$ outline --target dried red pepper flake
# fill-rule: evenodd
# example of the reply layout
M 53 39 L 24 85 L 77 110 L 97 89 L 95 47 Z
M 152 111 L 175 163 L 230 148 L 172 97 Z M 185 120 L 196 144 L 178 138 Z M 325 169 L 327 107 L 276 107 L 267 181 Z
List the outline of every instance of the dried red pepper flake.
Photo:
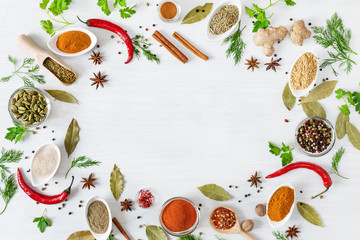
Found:
M 212 217 L 211 215 L 211 220 L 214 225 L 217 229 L 226 230 L 230 229 L 235 225 L 236 221 L 236 217 L 234 212 L 226 208 L 222 207 L 217 207 L 213 212 Z
M 148 208 L 152 206 L 155 202 L 155 197 L 153 192 L 149 189 L 142 189 L 138 192 L 137 196 L 137 200 L 136 200 L 139 205 L 139 207 L 144 208 Z

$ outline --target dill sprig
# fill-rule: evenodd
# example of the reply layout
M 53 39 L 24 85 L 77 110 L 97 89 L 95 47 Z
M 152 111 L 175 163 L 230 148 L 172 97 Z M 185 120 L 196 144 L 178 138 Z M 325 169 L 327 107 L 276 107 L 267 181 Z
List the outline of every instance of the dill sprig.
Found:
M 342 19 L 335 12 L 329 21 L 328 19 L 326 27 L 313 27 L 314 33 L 316 34 L 314 37 L 315 41 L 320 45 L 325 48 L 331 47 L 336 51 L 334 52 L 328 51 L 329 58 L 325 59 L 320 67 L 323 68 L 330 66 L 335 76 L 339 76 L 333 65 L 336 63 L 339 63 L 339 69 L 343 68 L 348 75 L 351 71 L 353 66 L 357 64 L 350 58 L 351 53 L 357 55 L 350 47 L 350 42 L 352 34 L 350 29 L 346 29 L 343 24 Z
M 342 158 L 342 157 L 345 152 L 345 150 L 342 146 L 335 154 L 332 158 L 332 168 L 330 172 L 331 173 L 333 173 L 345 179 L 350 179 L 346 177 L 345 177 L 341 175 L 340 174 L 338 168 L 339 163 Z
M 25 58 L 22 64 L 18 69 L 17 67 L 17 63 L 18 63 L 17 59 L 9 55 L 8 58 L 9 62 L 13 63 L 14 67 L 14 70 L 11 75 L 4 77 L 0 78 L 0 82 L 7 82 L 15 75 L 19 77 L 19 78 L 23 80 L 25 86 L 34 86 L 33 80 L 34 81 L 43 84 L 45 83 L 43 75 L 36 74 L 39 70 L 39 66 L 37 63 L 34 67 L 33 65 L 35 61 L 33 58 Z
M 101 163 L 100 161 L 92 160 L 91 158 L 84 156 L 80 156 L 72 161 L 70 168 L 68 170 L 65 175 L 65 178 L 66 180 L 67 176 L 71 169 L 75 167 L 80 168 L 86 168 L 92 166 L 96 166 L 100 164 Z
M 5 166 L 5 163 L 18 163 L 23 155 L 23 153 L 24 152 L 11 149 L 12 150 L 5 150 L 3 147 L 1 151 L 0 164 L 0 168 L 2 179 L 2 180 L 5 179 L 5 172 L 10 173 L 9 167 Z
M 241 21 L 239 21 L 238 28 L 235 33 L 228 37 L 224 40 L 223 44 L 226 44 L 231 43 L 226 51 L 226 58 L 233 57 L 236 66 L 240 61 L 241 60 L 243 53 L 244 48 L 245 50 L 246 44 L 242 39 L 241 36 L 243 31 L 246 27 L 245 25 L 242 29 L 241 26 Z
M 277 240 L 289 240 L 291 239 L 286 236 L 282 234 L 278 231 L 274 231 L 272 232 L 274 237 L 276 237 Z
M 0 188 L 0 195 L 4 201 L 5 203 L 5 205 L 3 209 L 0 213 L 0 215 L 5 211 L 10 201 L 15 194 L 17 190 L 16 180 L 15 179 L 14 174 L 12 174 L 8 177 L 2 178 L 2 182 L 3 181 L 5 185 L 4 189 Z
M 134 48 L 134 52 L 135 56 L 139 59 L 141 55 L 141 51 L 146 58 L 146 59 L 150 61 L 154 61 L 158 64 L 160 63 L 160 59 L 148 49 L 151 44 L 147 42 L 147 40 L 144 36 L 140 35 L 136 35 L 132 40 Z

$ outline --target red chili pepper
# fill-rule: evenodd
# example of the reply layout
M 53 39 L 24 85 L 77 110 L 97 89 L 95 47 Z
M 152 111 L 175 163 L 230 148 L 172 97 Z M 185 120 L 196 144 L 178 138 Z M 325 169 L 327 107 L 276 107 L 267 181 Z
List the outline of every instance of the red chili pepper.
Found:
M 35 191 L 28 186 L 25 182 L 22 176 L 22 174 L 19 168 L 18 167 L 17 173 L 17 177 L 18 183 L 22 190 L 31 198 L 36 201 L 40 203 L 47 204 L 55 204 L 59 203 L 63 201 L 70 195 L 71 187 L 75 178 L 72 175 L 72 180 L 70 186 L 61 193 L 57 195 L 51 196 L 49 196 L 43 195 Z
M 105 20 L 99 19 L 88 19 L 86 22 L 82 20 L 77 16 L 80 22 L 84 23 L 85 24 L 90 27 L 95 27 L 105 29 L 115 33 L 120 36 L 121 39 L 123 40 L 127 47 L 128 51 L 128 58 L 125 64 L 129 63 L 132 60 L 134 52 L 132 40 L 131 39 L 125 30 L 124 30 L 119 26 L 111 22 Z
M 313 199 L 321 195 L 327 191 L 332 185 L 332 181 L 330 176 L 327 171 L 320 166 L 319 165 L 307 162 L 297 162 L 288 165 L 281 169 L 265 177 L 268 178 L 272 178 L 280 176 L 294 169 L 303 168 L 309 169 L 316 172 L 322 179 L 323 183 L 326 188 L 326 190 L 317 195 L 312 197 L 312 199 Z

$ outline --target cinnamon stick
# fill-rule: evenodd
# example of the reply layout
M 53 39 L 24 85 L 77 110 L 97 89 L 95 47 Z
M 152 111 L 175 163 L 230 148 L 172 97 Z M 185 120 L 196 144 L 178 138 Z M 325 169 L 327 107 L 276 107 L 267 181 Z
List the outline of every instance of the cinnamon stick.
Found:
M 159 32 L 157 31 L 156 30 L 152 36 L 156 40 L 165 47 L 168 51 L 182 62 L 185 63 L 188 61 L 188 58 L 178 49 L 167 39 Z
M 115 216 L 112 220 L 114 224 L 125 238 L 128 240 L 130 240 L 129 236 L 128 236 L 120 224 L 116 218 Z
M 187 48 L 196 55 L 206 61 L 210 58 L 209 57 L 201 52 L 185 39 L 179 34 L 176 32 L 174 32 L 173 37 L 176 39 Z

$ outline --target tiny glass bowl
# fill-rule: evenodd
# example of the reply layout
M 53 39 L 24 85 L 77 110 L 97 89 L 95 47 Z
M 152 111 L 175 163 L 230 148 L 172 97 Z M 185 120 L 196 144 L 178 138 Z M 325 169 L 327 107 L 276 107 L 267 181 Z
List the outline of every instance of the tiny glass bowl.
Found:
M 295 133 L 295 139 L 296 145 L 300 152 L 308 156 L 313 157 L 319 157 L 324 155 L 328 153 L 333 147 L 335 143 L 336 139 L 336 133 L 334 128 L 330 121 L 322 117 L 318 116 L 313 116 L 311 117 L 305 118 L 304 120 L 300 122 L 300 123 L 297 127 Z M 332 138 L 330 143 L 325 150 L 319 153 L 315 153 L 309 152 L 302 148 L 298 142 L 297 139 L 298 131 L 301 126 L 307 121 L 311 119 L 317 119 L 321 120 L 331 129 L 332 133 Z
M 181 13 L 181 8 L 179 4 L 174 0 L 161 0 L 163 1 L 159 2 L 157 10 L 159 16 L 162 21 L 168 23 L 176 22 L 180 17 Z M 167 3 L 165 2 L 170 2 L 174 4 L 175 4 L 176 8 L 177 8 L 177 12 L 175 16 L 171 19 L 167 19 L 162 16 L 161 13 L 161 8 L 164 3 Z
M 150 208 L 155 205 L 156 201 L 156 195 L 154 191 L 152 189 L 148 188 L 144 188 L 140 190 L 139 190 L 135 197 L 137 204 L 138 202 L 139 207 L 147 209 Z M 141 194 L 146 192 L 147 190 L 148 192 L 148 193 L 152 195 L 152 197 L 151 204 L 149 206 L 145 206 L 144 203 L 139 202 L 141 195 Z
M 200 221 L 200 212 L 193 202 L 186 198 L 182 197 L 175 197 L 166 201 L 162 206 L 160 210 L 159 219 L 161 226 L 165 232 L 169 234 L 170 235 L 177 237 L 183 237 L 189 235 L 196 230 L 197 227 Z M 175 200 L 184 200 L 190 203 L 194 208 L 196 212 L 197 216 L 197 218 L 193 226 L 186 230 L 181 232 L 174 232 L 168 229 L 165 225 L 162 220 L 162 215 L 163 211 L 167 205 L 171 202 Z
M 12 99 L 14 99 L 19 91 L 22 90 L 29 91 L 33 90 L 43 95 L 45 99 L 46 102 L 47 112 L 43 119 L 39 122 L 34 122 L 33 124 L 29 125 L 28 125 L 25 127 L 31 128 L 29 127 L 34 127 L 38 126 L 42 123 L 49 117 L 51 109 L 51 102 L 49 98 L 46 93 L 37 88 L 30 86 L 23 86 L 14 91 L 14 92 L 10 97 L 8 104 L 8 111 L 13 121 L 17 124 L 21 126 L 24 126 L 24 124 L 19 120 L 21 119 L 17 119 L 12 112 L 11 106 L 12 104 Z

